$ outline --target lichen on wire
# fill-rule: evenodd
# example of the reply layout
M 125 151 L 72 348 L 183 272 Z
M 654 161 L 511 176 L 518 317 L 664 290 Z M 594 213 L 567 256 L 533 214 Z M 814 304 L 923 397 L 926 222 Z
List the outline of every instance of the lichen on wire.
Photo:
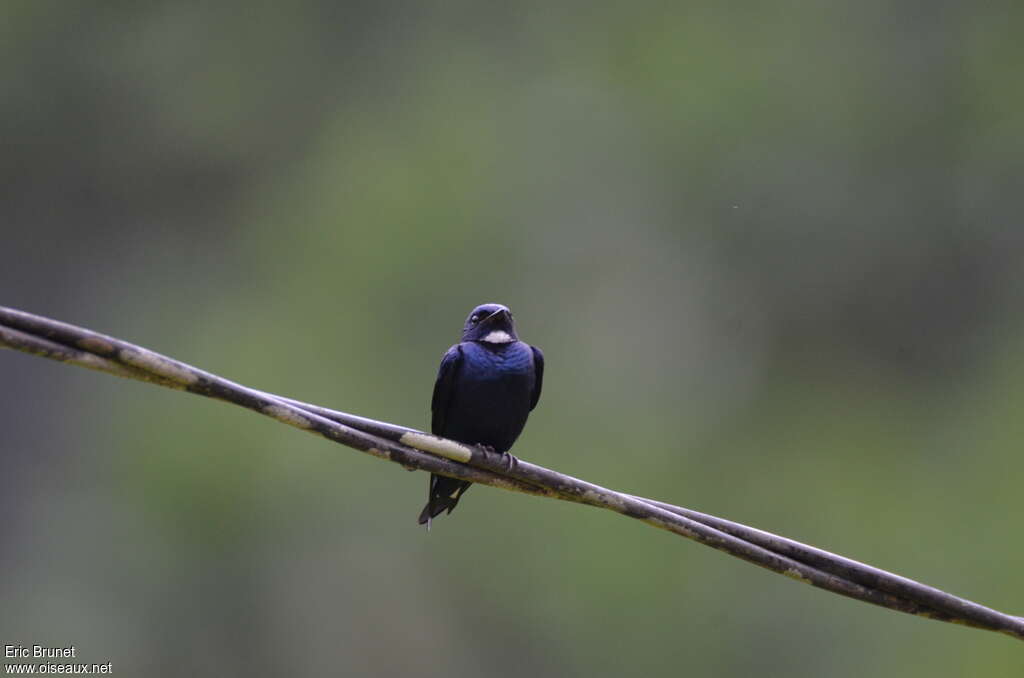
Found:
M 509 490 L 608 509 L 700 543 L 804 583 L 879 606 L 932 619 L 996 631 L 1024 640 L 1024 618 L 1009 615 L 895 574 L 755 528 L 663 502 L 619 492 L 518 459 L 506 457 L 412 429 L 343 412 L 252 389 L 133 344 L 65 323 L 0 305 L 0 346 L 67 363 L 229 402 L 357 450 L 406 467 Z

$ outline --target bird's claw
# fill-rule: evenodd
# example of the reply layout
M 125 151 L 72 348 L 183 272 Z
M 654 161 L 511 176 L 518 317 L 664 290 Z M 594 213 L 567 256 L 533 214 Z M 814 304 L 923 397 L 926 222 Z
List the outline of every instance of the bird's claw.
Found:
M 501 466 L 504 471 L 510 471 L 518 460 L 507 451 L 500 452 L 496 451 L 493 447 L 488 445 L 478 444 L 476 447 L 487 456 L 492 459 L 496 457 Z

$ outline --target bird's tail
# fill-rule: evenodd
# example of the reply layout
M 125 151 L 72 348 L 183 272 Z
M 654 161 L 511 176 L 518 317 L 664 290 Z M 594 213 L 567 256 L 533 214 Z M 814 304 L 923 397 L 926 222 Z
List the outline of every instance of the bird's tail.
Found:
M 446 510 L 450 513 L 454 509 L 462 495 L 471 484 L 470 482 L 432 474 L 429 487 L 428 501 L 419 516 L 418 524 L 429 524 L 430 520 Z

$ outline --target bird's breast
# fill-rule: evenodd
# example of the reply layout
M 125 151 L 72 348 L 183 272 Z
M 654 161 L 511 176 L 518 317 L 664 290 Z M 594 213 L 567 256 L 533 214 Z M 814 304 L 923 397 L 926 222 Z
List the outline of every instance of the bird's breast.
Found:
M 511 375 L 531 373 L 533 367 L 533 356 L 530 347 L 522 342 L 515 342 L 496 346 L 495 348 L 486 348 L 471 342 L 467 342 L 463 349 L 466 365 L 475 374 L 481 378 L 499 379 Z
M 486 444 L 502 452 L 510 448 L 523 428 L 529 413 L 531 396 L 535 379 L 532 349 L 520 341 L 493 348 L 489 348 L 465 341 L 461 346 L 463 357 L 447 408 L 444 429 L 434 432 L 470 444 Z

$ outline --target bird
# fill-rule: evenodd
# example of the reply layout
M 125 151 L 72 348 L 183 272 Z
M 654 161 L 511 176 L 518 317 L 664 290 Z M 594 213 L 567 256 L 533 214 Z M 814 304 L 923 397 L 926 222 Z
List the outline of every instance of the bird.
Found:
M 544 356 L 540 349 L 519 340 L 511 310 L 506 306 L 494 302 L 475 307 L 465 320 L 460 343 L 451 346 L 443 356 L 434 385 L 431 403 L 431 432 L 436 435 L 505 455 L 523 430 L 529 414 L 536 406 L 540 397 L 544 371 Z M 430 527 L 431 520 L 446 510 L 450 514 L 471 483 L 467 481 L 431 474 L 427 501 L 417 522 Z

